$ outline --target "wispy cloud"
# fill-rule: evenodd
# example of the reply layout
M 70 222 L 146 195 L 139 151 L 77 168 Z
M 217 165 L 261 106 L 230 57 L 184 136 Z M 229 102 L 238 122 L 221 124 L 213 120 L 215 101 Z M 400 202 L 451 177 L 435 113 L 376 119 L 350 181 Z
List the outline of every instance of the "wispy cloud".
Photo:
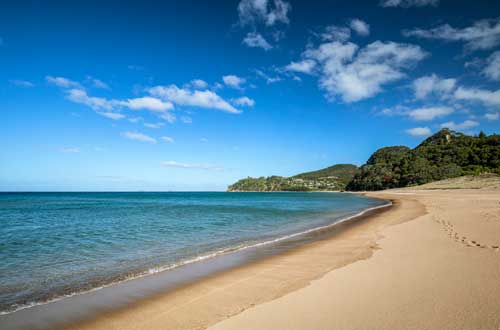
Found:
M 415 37 L 440 40 L 452 42 L 464 42 L 466 49 L 471 51 L 476 50 L 484 50 L 493 48 L 500 45 L 500 18 L 494 19 L 484 19 L 477 21 L 471 26 L 463 28 L 455 28 L 447 24 L 442 25 L 428 30 L 418 28 L 411 30 L 404 30 L 403 35 L 410 37 Z
M 173 104 L 170 102 L 164 102 L 158 98 L 150 97 L 146 96 L 146 97 L 135 98 L 126 100 L 127 101 L 122 101 L 118 102 L 120 105 L 125 106 L 133 110 L 147 110 L 155 112 L 162 112 L 173 109 Z
M 132 140 L 149 143 L 153 144 L 157 143 L 156 139 L 145 134 L 140 133 L 136 132 L 125 132 L 121 133 L 121 135 L 126 138 Z
M 314 69 L 316 66 L 316 62 L 310 59 L 305 59 L 305 60 L 294 62 L 293 61 L 285 67 L 285 70 L 288 71 L 298 72 L 308 74 L 312 74 Z
M 64 77 L 58 77 L 50 76 L 50 75 L 45 77 L 46 81 L 51 84 L 55 85 L 62 88 L 79 88 L 81 87 L 80 83 L 77 82 Z
M 162 127 L 163 125 L 164 127 L 164 123 L 158 122 L 160 123 L 144 123 L 144 126 L 148 128 L 158 129 Z
M 115 112 L 97 112 L 98 114 L 107 118 L 115 120 L 119 120 L 127 117 L 123 114 Z
M 214 109 L 236 114 L 242 112 L 235 108 L 213 91 L 206 90 L 202 91 L 198 90 L 191 90 L 180 88 L 175 85 L 170 85 L 168 86 L 156 86 L 147 90 L 152 95 L 169 102 L 182 106 L 188 106 L 206 108 Z
M 405 8 L 414 7 L 435 6 L 439 5 L 439 0 L 383 0 L 379 2 L 382 7 L 401 7 Z
M 31 82 L 26 80 L 13 79 L 8 81 L 13 85 L 20 87 L 30 88 L 35 86 L 34 83 Z
M 495 121 L 500 119 L 500 113 L 498 112 L 494 112 L 492 113 L 487 113 L 483 116 L 488 120 L 491 121 Z
M 223 167 L 206 164 L 201 164 L 183 163 L 175 161 L 165 161 L 161 163 L 162 166 L 167 167 L 177 168 L 188 169 L 197 169 L 210 170 L 221 171 L 225 169 Z
M 483 104 L 491 106 L 500 106 L 500 90 L 495 91 L 491 91 L 477 88 L 466 88 L 460 87 L 454 92 L 454 97 L 458 100 L 474 101 L 483 103 Z
M 239 22 L 241 26 L 249 25 L 254 26 L 257 24 L 262 23 L 268 26 L 272 26 L 278 23 L 288 24 L 289 22 L 288 14 L 291 9 L 291 5 L 287 2 L 282 0 L 241 0 L 237 7 L 239 18 Z
M 160 139 L 168 143 L 173 143 L 174 141 L 175 140 L 171 137 L 167 136 L 162 136 Z
M 500 79 L 500 51 L 496 51 L 487 58 L 487 64 L 483 71 L 484 75 L 490 79 L 495 81 L 499 81 Z
M 416 127 L 414 128 L 413 128 L 405 130 L 406 133 L 413 136 L 427 136 L 431 134 L 431 131 L 429 127 Z
M 243 43 L 249 47 L 254 48 L 261 48 L 267 51 L 273 48 L 271 44 L 259 33 L 255 32 L 249 32 L 245 37 L 242 42 Z
M 93 97 L 88 95 L 84 89 L 75 88 L 67 91 L 66 98 L 71 101 L 77 103 L 85 105 L 95 110 L 102 110 L 102 109 L 110 111 L 113 109 L 114 102 L 102 97 Z
M 199 79 L 195 79 L 190 82 L 190 84 L 195 88 L 200 89 L 204 89 L 208 87 L 208 83 L 203 80 Z
M 456 85 L 456 80 L 451 78 L 447 79 L 443 79 L 434 74 L 430 75 L 419 78 L 413 81 L 413 87 L 416 99 L 423 99 L 428 96 L 432 94 L 438 95 L 442 96 L 452 92 Z
M 425 107 L 411 110 L 406 113 L 412 119 L 418 121 L 429 121 L 441 117 L 446 116 L 454 112 L 453 108 L 447 107 Z
M 209 141 L 208 139 L 203 137 L 204 138 L 200 138 L 200 142 L 205 143 Z
M 60 152 L 68 154 L 74 154 L 79 153 L 82 151 L 79 148 L 75 147 L 65 147 L 60 149 Z
M 443 128 L 449 128 L 455 130 L 466 130 L 480 125 L 479 124 L 477 121 L 469 120 L 465 120 L 464 122 L 460 123 L 456 123 L 453 121 L 447 122 L 440 125 Z

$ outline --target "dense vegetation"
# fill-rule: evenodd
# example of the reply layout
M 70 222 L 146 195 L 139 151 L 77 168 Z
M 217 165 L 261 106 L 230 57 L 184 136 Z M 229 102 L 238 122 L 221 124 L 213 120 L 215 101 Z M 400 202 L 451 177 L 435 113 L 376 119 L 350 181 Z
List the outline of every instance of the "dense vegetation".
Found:
M 493 134 L 487 137 L 483 132 L 477 136 L 469 136 L 447 129 L 443 129 L 437 133 L 423 141 L 420 145 L 413 149 L 402 146 L 387 147 L 377 150 L 359 170 L 346 188 L 353 191 L 366 190 L 377 190 L 423 184 L 428 182 L 470 174 L 477 174 L 485 172 L 493 172 L 500 173 L 500 135 Z
M 241 180 L 228 187 L 228 191 L 300 191 L 343 190 L 348 182 L 352 179 L 357 170 L 356 165 L 346 164 L 339 164 L 318 171 L 303 173 L 290 177 L 273 176 L 267 177 L 253 178 L 249 177 Z
M 469 136 L 445 128 L 425 140 L 415 148 L 411 149 L 405 146 L 395 146 L 381 148 L 371 155 L 366 164 L 359 168 L 354 165 L 346 164 L 335 165 L 321 170 L 300 174 L 289 178 L 277 176 L 243 179 L 230 186 L 228 191 L 303 191 L 326 190 L 349 190 L 353 191 L 368 190 L 378 190 L 423 184 L 434 181 L 466 175 L 476 175 L 482 173 L 500 173 L 500 135 L 495 134 L 488 136 L 481 132 L 478 136 Z

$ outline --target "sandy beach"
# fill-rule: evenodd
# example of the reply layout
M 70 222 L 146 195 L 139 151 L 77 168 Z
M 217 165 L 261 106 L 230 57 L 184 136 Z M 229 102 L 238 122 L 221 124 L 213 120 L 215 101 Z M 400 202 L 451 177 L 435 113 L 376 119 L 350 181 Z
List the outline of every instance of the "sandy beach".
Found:
M 482 189 L 430 190 L 406 189 L 367 193 L 371 196 L 394 200 L 394 206 L 340 227 L 328 237 L 295 249 L 211 276 L 168 293 L 158 295 L 124 308 L 104 314 L 94 319 L 70 325 L 70 329 L 329 329 L 498 329 L 500 325 L 500 189 Z

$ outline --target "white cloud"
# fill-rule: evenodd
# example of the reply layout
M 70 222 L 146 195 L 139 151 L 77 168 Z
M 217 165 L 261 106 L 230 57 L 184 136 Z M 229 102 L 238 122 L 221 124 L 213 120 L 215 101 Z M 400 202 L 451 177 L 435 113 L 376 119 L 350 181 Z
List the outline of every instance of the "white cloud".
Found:
M 206 138 L 200 138 L 200 142 L 206 143 L 207 141 L 208 143 L 208 139 Z
M 285 70 L 290 71 L 303 73 L 307 74 L 311 74 L 316 65 L 315 61 L 308 59 L 306 59 L 299 62 L 293 62 L 293 61 L 285 67 Z
M 199 79 L 195 79 L 191 81 L 191 85 L 195 88 L 200 89 L 204 89 L 208 87 L 208 83 L 203 80 Z
M 456 80 L 451 78 L 447 79 L 442 79 L 433 73 L 432 75 L 419 78 L 413 81 L 413 87 L 416 99 L 422 99 L 426 97 L 431 94 L 437 94 L 441 95 L 450 93 L 454 89 L 456 84 Z
M 488 120 L 491 121 L 495 121 L 500 119 L 500 113 L 498 112 L 494 112 L 496 113 L 487 113 L 483 116 Z
M 487 58 L 487 64 L 483 71 L 486 77 L 487 77 L 492 80 L 499 81 L 500 79 L 500 51 L 496 51 Z
M 156 86 L 147 90 L 152 95 L 160 98 L 166 101 L 182 106 L 189 106 L 215 109 L 231 113 L 241 113 L 241 111 L 235 108 L 214 92 L 207 90 L 203 91 L 197 90 L 192 91 L 187 89 L 180 88 L 175 85 L 171 85 L 167 86 Z
M 319 82 L 320 87 L 326 91 L 328 97 L 341 96 L 344 102 L 354 102 L 371 97 L 382 91 L 383 85 L 402 79 L 405 75 L 402 70 L 410 67 L 428 55 L 419 46 L 401 43 L 376 41 L 361 49 L 355 44 L 351 42 L 343 43 L 335 41 L 321 44 L 319 47 L 306 50 L 303 55 L 307 59 L 315 60 L 321 66 Z
M 109 111 L 113 109 L 114 102 L 100 97 L 93 97 L 89 96 L 85 90 L 76 88 L 75 89 L 71 89 L 67 91 L 66 98 L 71 101 L 76 103 L 83 104 L 95 110 L 100 110 L 104 109 Z
M 239 89 L 243 88 L 240 86 L 246 82 L 247 81 L 243 78 L 239 77 L 235 75 L 226 75 L 222 77 L 224 84 L 232 88 Z
M 157 129 L 162 127 L 163 125 L 164 127 L 164 123 L 158 122 L 160 123 L 144 123 L 144 126 L 148 128 L 150 128 Z
M 125 118 L 126 116 L 120 113 L 112 112 L 97 112 L 98 114 L 107 118 L 115 120 L 119 120 Z M 132 122 L 132 119 L 131 120 Z
M 410 135 L 415 136 L 427 136 L 431 134 L 431 130 L 427 127 L 414 127 L 416 128 L 407 129 L 405 132 Z
M 358 35 L 363 36 L 368 36 L 370 33 L 370 25 L 365 22 L 359 19 L 352 19 L 350 23 L 350 25 L 351 29 L 355 31 Z
M 16 86 L 23 87 L 33 87 L 35 86 L 32 82 L 24 80 L 15 79 L 13 80 L 9 80 L 10 83 Z
M 255 101 L 245 96 L 238 98 L 232 100 L 233 104 L 234 104 L 238 106 L 247 106 L 251 107 L 255 105 Z
M 121 133 L 121 135 L 126 138 L 132 140 L 154 144 L 157 143 L 156 139 L 154 139 L 154 138 L 144 134 L 135 132 L 125 132 Z
M 101 89 L 110 90 L 110 89 L 109 85 L 100 80 L 95 78 L 91 76 L 87 76 L 87 80 L 93 85 L 93 87 Z
M 127 120 L 133 123 L 136 123 L 143 120 L 143 118 L 141 117 L 135 117 L 134 118 L 130 118 Z
M 174 141 L 175 140 L 171 137 L 167 136 L 162 136 L 161 139 L 166 142 L 169 143 L 173 143 Z
M 205 164 L 200 164 L 182 163 L 175 161 L 165 161 L 161 163 L 162 166 L 167 167 L 177 168 L 188 169 L 194 169 L 213 170 L 219 171 L 223 170 L 223 167 Z
M 326 27 L 324 32 L 320 35 L 322 40 L 327 41 L 335 41 L 344 42 L 350 39 L 351 35 L 351 31 L 349 28 L 332 25 Z
M 81 152 L 79 148 L 73 147 L 66 147 L 68 148 L 64 148 L 60 149 L 60 152 L 70 154 L 74 154 L 79 153 Z
M 259 33 L 255 32 L 249 32 L 243 40 L 242 42 L 249 47 L 254 48 L 261 48 L 267 51 L 273 48 L 271 44 Z
M 450 41 L 463 41 L 467 50 L 484 50 L 493 48 L 500 45 L 500 18 L 496 19 L 485 19 L 477 21 L 471 26 L 462 29 L 453 27 L 448 24 L 445 24 L 428 30 L 422 29 L 405 30 L 403 33 L 406 37 L 413 36 L 423 38 Z
M 471 120 L 465 120 L 464 122 L 460 123 L 456 123 L 453 121 L 447 122 L 440 125 L 443 128 L 449 128 L 453 130 L 465 130 L 478 126 L 479 124 L 478 122 Z
M 173 109 L 173 104 L 170 102 L 164 102 L 158 98 L 150 97 L 145 97 L 130 99 L 126 101 L 121 101 L 119 105 L 125 106 L 133 110 L 147 110 L 155 112 L 164 112 L 167 110 Z
M 439 5 L 439 0 L 381 0 L 380 5 L 383 7 L 401 7 L 405 8 L 414 7 L 435 6 Z
M 159 117 L 170 123 L 174 123 L 176 121 L 176 117 L 173 113 L 169 112 L 164 112 L 166 113 L 162 113 Z
M 263 72 L 264 71 L 259 70 L 255 70 L 256 74 L 261 77 L 265 80 L 267 84 L 270 84 L 278 82 L 282 80 L 279 76 L 272 77 Z
M 439 117 L 442 117 L 450 114 L 454 112 L 453 108 L 447 107 L 425 107 L 411 110 L 406 113 L 411 119 L 418 121 L 429 121 Z
M 182 116 L 181 119 L 182 122 L 187 124 L 191 124 L 192 122 L 192 118 L 187 116 Z
M 495 91 L 491 91 L 482 89 L 472 88 L 466 88 L 460 87 L 454 92 L 454 97 L 459 100 L 477 101 L 486 104 L 484 105 L 496 106 L 500 106 L 500 90 Z
M 267 26 L 272 26 L 278 23 L 288 24 L 289 22 L 288 14 L 291 9 L 290 3 L 282 0 L 274 0 L 270 1 L 266 0 L 241 0 L 237 7 L 240 25 L 244 26 L 249 25 L 253 26 L 259 23 L 263 23 Z
M 82 86 L 77 82 L 64 77 L 54 77 L 49 75 L 45 77 L 46 81 L 50 83 L 59 87 L 66 88 L 79 88 Z

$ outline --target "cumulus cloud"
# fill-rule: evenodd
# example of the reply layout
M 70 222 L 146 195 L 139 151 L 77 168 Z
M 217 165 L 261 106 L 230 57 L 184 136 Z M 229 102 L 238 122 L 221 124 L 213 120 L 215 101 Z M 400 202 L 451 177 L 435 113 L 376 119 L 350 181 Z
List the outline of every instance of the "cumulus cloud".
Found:
M 237 105 L 238 106 L 247 106 L 251 107 L 255 105 L 255 101 L 245 96 L 244 96 L 232 100 L 233 104 Z
M 232 113 L 241 113 L 241 111 L 235 108 L 216 93 L 208 90 L 203 91 L 197 90 L 192 91 L 187 89 L 177 87 L 176 85 L 171 85 L 167 86 L 157 86 L 147 89 L 150 94 L 163 100 L 169 102 L 182 106 L 188 106 L 206 108 L 214 109 Z
M 102 97 L 93 97 L 88 95 L 84 89 L 75 88 L 67 91 L 66 98 L 71 101 L 77 103 L 85 105 L 95 110 L 106 110 L 110 111 L 114 109 L 113 108 L 114 102 Z
M 287 2 L 282 0 L 274 0 L 270 1 L 266 0 L 241 0 L 237 8 L 239 17 L 239 21 L 241 26 L 249 25 L 254 26 L 257 24 L 263 23 L 267 26 L 272 26 L 278 23 L 288 24 L 289 22 L 288 14 L 291 9 L 291 5 Z
M 465 130 L 478 126 L 479 124 L 478 122 L 471 120 L 465 120 L 464 122 L 460 123 L 456 123 L 453 121 L 447 122 L 440 125 L 443 128 L 449 128 L 453 130 Z
M 245 83 L 247 81 L 243 78 L 239 77 L 235 75 L 226 75 L 221 78 L 226 86 L 237 89 L 241 89 L 242 87 L 241 85 Z
M 125 132 L 121 133 L 122 136 L 128 139 L 142 142 L 154 144 L 157 143 L 156 139 L 154 139 L 154 138 L 144 134 L 136 132 Z
M 307 59 L 297 62 L 293 62 L 293 61 L 285 67 L 286 72 L 287 71 L 298 72 L 307 74 L 311 74 L 316 65 L 315 61 L 308 59 Z
M 195 88 L 200 89 L 204 89 L 208 87 L 208 83 L 203 80 L 199 79 L 195 79 L 191 81 L 191 85 Z
M 173 104 L 170 102 L 164 102 L 158 98 L 150 97 L 140 97 L 142 98 L 127 99 L 129 100 L 119 102 L 120 105 L 125 106 L 133 110 L 147 110 L 155 112 L 163 112 L 167 110 L 173 109 Z
M 14 79 L 13 80 L 9 80 L 10 83 L 16 86 L 21 87 L 25 87 L 27 88 L 36 86 L 32 83 L 32 82 L 24 80 Z
M 74 147 L 66 147 L 68 148 L 64 148 L 60 149 L 60 152 L 70 154 L 74 154 L 79 153 L 82 151 L 78 148 Z
M 223 170 L 223 167 L 206 164 L 183 163 L 175 161 L 165 161 L 161 163 L 162 166 L 167 167 L 177 168 L 186 169 L 195 169 L 212 170 L 219 171 Z
M 454 112 L 453 108 L 447 107 L 425 107 L 421 108 L 413 109 L 406 113 L 410 118 L 416 121 L 429 121 L 434 119 L 440 117 L 446 116 Z
M 255 32 L 249 32 L 243 40 L 242 42 L 249 47 L 254 48 L 261 48 L 267 51 L 273 48 L 271 44 L 259 33 Z
M 340 96 L 344 102 L 354 102 L 371 97 L 381 92 L 384 85 L 402 79 L 405 75 L 403 70 L 411 67 L 428 55 L 419 46 L 401 43 L 376 41 L 361 49 L 355 44 L 351 42 L 344 43 L 336 41 L 321 44 L 316 48 L 311 48 L 302 53 L 305 59 L 314 60 L 320 67 L 319 86 L 326 91 L 329 98 Z
M 174 141 L 175 140 L 171 137 L 167 136 L 162 136 L 160 139 L 168 143 L 173 143 Z
M 413 128 L 405 130 L 406 133 L 413 136 L 427 136 L 431 134 L 431 130 L 427 127 L 416 127 L 414 128 Z
M 81 87 L 80 83 L 77 82 L 64 77 L 54 77 L 49 75 L 45 77 L 46 81 L 51 84 L 55 85 L 62 88 L 79 88 Z
M 435 6 L 439 5 L 439 0 L 383 0 L 379 3 L 383 7 L 401 7 L 405 8 L 414 7 Z
M 486 67 L 484 68 L 483 72 L 485 76 L 492 80 L 499 81 L 500 79 L 500 51 L 496 51 L 488 57 L 486 61 L 487 63 Z
M 355 31 L 358 35 L 363 36 L 368 36 L 370 33 L 370 25 L 365 22 L 359 19 L 352 19 L 350 22 L 350 28 Z
M 428 30 L 416 28 L 416 29 L 403 31 L 403 35 L 410 37 L 416 37 L 454 42 L 464 42 L 466 49 L 471 51 L 476 50 L 485 50 L 493 48 L 500 45 L 500 18 L 494 19 L 484 19 L 477 21 L 471 26 L 463 28 L 455 28 L 447 24 L 442 25 Z
M 486 113 L 484 116 L 487 120 L 491 121 L 495 121 L 500 119 L 500 114 L 499 112 L 495 112 L 493 113 Z
M 482 89 L 474 88 L 467 88 L 459 87 L 454 94 L 455 99 L 460 100 L 473 101 L 480 102 L 486 105 L 493 106 L 500 106 L 500 90 L 495 91 L 491 91 Z
M 430 75 L 419 78 L 413 81 L 413 87 L 416 99 L 423 99 L 432 94 L 440 94 L 438 95 L 448 94 L 453 91 L 456 85 L 456 80 L 451 78 L 447 79 L 443 79 L 434 74 Z

